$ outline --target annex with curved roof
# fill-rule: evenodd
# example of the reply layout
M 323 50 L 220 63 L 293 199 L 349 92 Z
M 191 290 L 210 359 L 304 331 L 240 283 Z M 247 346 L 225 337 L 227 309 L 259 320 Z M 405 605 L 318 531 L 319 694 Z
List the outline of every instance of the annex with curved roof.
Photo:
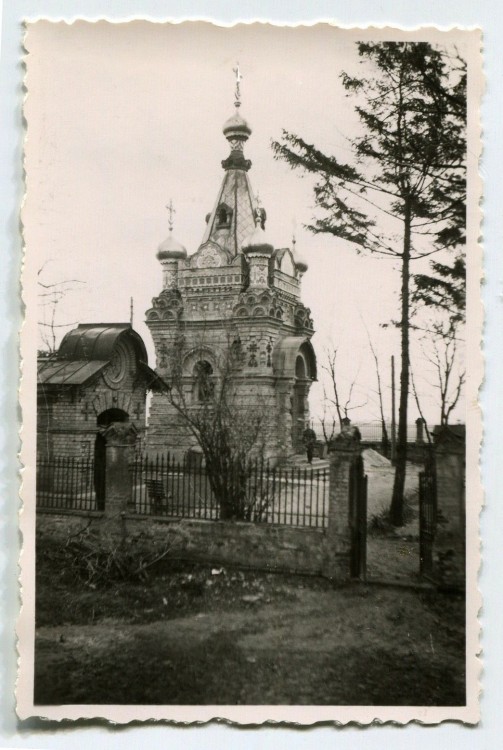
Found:
M 108 366 L 113 356 L 114 350 L 119 341 L 126 339 L 133 346 L 138 367 L 151 383 L 159 378 L 148 366 L 147 352 L 142 339 L 129 323 L 90 323 L 79 325 L 65 335 L 57 352 L 54 356 L 40 358 L 38 364 L 38 384 L 46 386 L 76 386 L 83 385 L 97 376 Z

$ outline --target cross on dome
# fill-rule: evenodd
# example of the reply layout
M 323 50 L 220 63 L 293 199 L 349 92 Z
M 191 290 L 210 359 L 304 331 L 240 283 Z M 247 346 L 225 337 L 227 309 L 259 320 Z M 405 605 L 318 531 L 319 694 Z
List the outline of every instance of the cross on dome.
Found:
M 169 231 L 172 232 L 173 228 L 174 221 L 173 217 L 176 212 L 176 211 L 173 205 L 172 199 L 171 198 L 169 204 L 166 205 L 166 209 L 168 210 L 169 216 L 168 222 L 169 224 Z
M 235 107 L 238 108 L 241 104 L 240 83 L 243 77 L 240 70 L 239 62 L 237 62 L 236 66 L 233 70 L 235 77 L 235 83 L 236 81 L 235 90 Z
M 160 261 L 186 259 L 187 257 L 187 253 L 185 248 L 181 243 L 177 241 L 173 234 L 174 215 L 176 211 L 173 205 L 172 199 L 170 199 L 170 203 L 165 206 L 169 215 L 168 224 L 169 222 L 169 236 L 158 246 L 157 257 Z

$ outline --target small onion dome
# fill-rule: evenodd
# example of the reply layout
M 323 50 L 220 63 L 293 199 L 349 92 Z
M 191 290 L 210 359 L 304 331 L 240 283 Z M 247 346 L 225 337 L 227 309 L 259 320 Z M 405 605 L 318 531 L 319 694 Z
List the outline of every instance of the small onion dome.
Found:
M 238 107 L 235 112 L 225 123 L 223 127 L 223 133 L 227 138 L 231 138 L 234 136 L 239 136 L 247 138 L 252 132 L 247 122 L 239 113 Z
M 295 254 L 294 263 L 295 261 L 295 266 L 299 272 L 304 273 L 308 270 L 308 265 L 305 259 L 297 252 Z
M 256 253 L 271 255 L 274 251 L 274 247 L 268 240 L 266 232 L 262 227 L 258 221 L 253 232 L 242 245 L 243 254 Z
M 157 255 L 158 260 L 177 260 L 181 259 L 185 260 L 187 257 L 187 252 L 184 246 L 175 239 L 170 231 L 169 236 L 158 246 Z

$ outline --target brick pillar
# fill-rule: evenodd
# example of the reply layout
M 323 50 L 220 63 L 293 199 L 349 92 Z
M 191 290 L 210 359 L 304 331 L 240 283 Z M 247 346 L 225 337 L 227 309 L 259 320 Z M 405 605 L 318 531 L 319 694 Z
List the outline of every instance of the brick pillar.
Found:
M 137 432 L 136 428 L 131 423 L 120 423 L 113 423 L 105 430 L 104 435 L 106 442 L 105 510 L 104 517 L 108 531 L 121 530 L 124 516 L 132 499 L 131 473 L 129 469 L 129 462 L 133 455 Z
M 330 469 L 328 525 L 325 540 L 325 556 L 324 575 L 338 581 L 348 580 L 350 576 L 351 552 L 351 531 L 352 525 L 350 501 L 350 474 L 352 465 L 361 454 L 359 431 L 355 428 L 347 427 L 334 440 L 329 455 Z
M 465 442 L 464 435 L 453 431 L 448 426 L 436 434 L 435 457 L 438 520 L 435 539 L 435 556 L 438 560 L 443 557 L 445 570 L 442 576 L 454 583 L 462 583 L 464 578 L 465 558 Z
M 465 524 L 465 440 L 447 427 L 440 433 L 436 435 L 435 455 L 437 490 L 437 510 L 445 522 L 440 524 L 440 530 L 452 536 L 464 536 Z

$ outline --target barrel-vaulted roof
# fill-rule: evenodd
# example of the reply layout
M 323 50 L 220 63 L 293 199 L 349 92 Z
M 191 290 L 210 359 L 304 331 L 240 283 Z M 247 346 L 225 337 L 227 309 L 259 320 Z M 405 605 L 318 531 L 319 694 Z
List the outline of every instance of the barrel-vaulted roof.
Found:
M 132 328 L 129 323 L 89 323 L 79 325 L 64 336 L 58 351 L 58 359 L 75 360 L 94 360 L 107 361 L 111 359 L 114 347 L 120 337 L 125 337 L 133 342 L 138 358 L 143 361 L 147 362 L 147 353 L 142 339 Z
M 155 380 L 155 374 L 148 366 L 147 352 L 142 338 L 134 331 L 129 323 L 91 323 L 79 325 L 65 335 L 55 356 L 39 358 L 38 367 L 38 384 L 50 386 L 70 386 L 83 385 L 94 378 L 108 366 L 112 358 L 116 344 L 124 338 L 133 345 L 138 365 L 144 375 L 150 375 L 151 380 Z

